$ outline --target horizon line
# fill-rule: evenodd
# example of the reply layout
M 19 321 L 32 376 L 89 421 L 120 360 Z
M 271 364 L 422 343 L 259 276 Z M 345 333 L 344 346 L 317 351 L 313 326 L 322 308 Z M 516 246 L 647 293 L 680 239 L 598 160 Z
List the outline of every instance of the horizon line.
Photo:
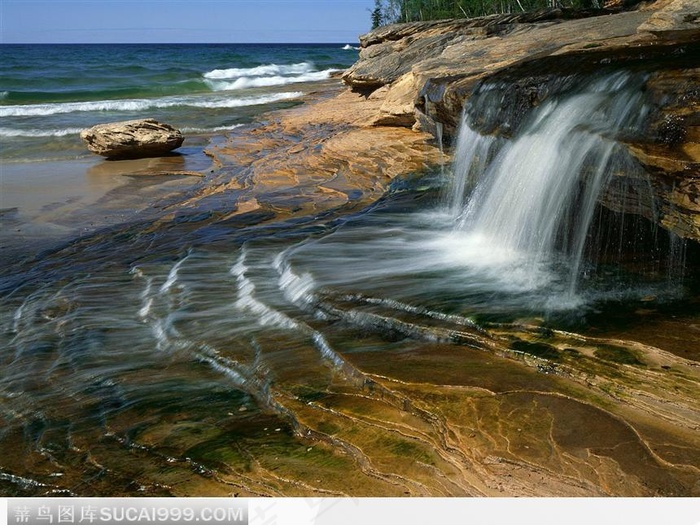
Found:
M 335 45 L 353 43 L 348 41 L 338 41 L 336 42 L 0 42 L 0 46 L 5 45 Z

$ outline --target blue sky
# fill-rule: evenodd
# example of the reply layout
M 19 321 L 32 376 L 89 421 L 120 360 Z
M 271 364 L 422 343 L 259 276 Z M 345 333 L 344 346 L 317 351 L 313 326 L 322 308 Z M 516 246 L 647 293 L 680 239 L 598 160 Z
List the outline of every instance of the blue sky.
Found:
M 372 0 L 97 0 L 0 0 L 0 43 L 83 43 L 220 42 L 224 43 L 275 42 L 350 43 L 357 42 L 357 37 L 370 29 L 370 10 L 374 4 Z

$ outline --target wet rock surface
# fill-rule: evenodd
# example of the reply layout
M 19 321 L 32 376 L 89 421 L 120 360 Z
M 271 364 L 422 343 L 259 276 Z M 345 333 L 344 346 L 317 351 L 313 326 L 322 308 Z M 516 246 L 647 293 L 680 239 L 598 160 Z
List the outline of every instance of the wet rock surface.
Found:
M 435 145 L 431 135 L 400 126 L 374 126 L 374 117 L 384 101 L 381 97 L 366 97 L 346 90 L 336 83 L 329 83 L 328 87 L 310 96 L 308 105 L 269 115 L 264 124 L 237 130 L 224 142 L 209 147 L 207 151 L 219 169 L 212 179 L 193 194 L 188 202 L 192 205 L 236 188 L 242 208 L 235 210 L 233 214 L 254 209 L 285 214 L 318 213 L 341 206 L 354 207 L 365 206 L 379 198 L 394 178 L 413 172 L 421 172 L 448 160 Z M 236 173 L 234 181 L 227 174 Z

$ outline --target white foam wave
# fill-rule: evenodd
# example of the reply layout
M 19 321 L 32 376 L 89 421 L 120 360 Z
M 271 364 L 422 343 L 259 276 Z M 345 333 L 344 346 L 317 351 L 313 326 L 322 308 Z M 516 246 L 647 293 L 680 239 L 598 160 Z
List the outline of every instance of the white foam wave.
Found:
M 139 310 L 138 315 L 141 320 L 146 321 L 150 314 L 153 303 L 153 298 L 151 297 L 151 293 L 153 282 L 153 278 L 149 276 L 146 280 L 146 285 L 140 296 L 142 300 L 142 305 Z M 135 274 L 139 277 L 144 278 L 143 272 L 139 268 L 135 268 Z
M 312 339 L 316 346 L 319 350 L 324 358 L 329 359 L 335 366 L 339 368 L 343 366 L 345 362 L 330 346 L 324 336 L 319 332 L 313 332 Z
M 162 321 L 163 320 L 155 320 L 151 325 L 151 330 L 154 337 L 156 341 L 156 348 L 160 351 L 164 351 L 169 345 L 170 341 L 166 333 L 166 330 Z
M 78 112 L 127 111 L 140 111 L 173 107 L 193 107 L 213 109 L 241 107 L 266 104 L 300 97 L 303 93 L 297 92 L 286 92 L 267 95 L 236 98 L 222 97 L 168 97 L 157 99 L 132 99 L 61 103 L 24 105 L 18 106 L 6 106 L 0 107 L 0 117 L 35 116 L 46 116 Z
M 143 320 L 146 320 L 150 314 L 151 308 L 153 304 L 153 298 L 147 298 L 144 302 L 138 313 L 139 318 Z
M 210 88 L 215 91 L 227 91 L 260 87 L 269 87 L 286 85 L 296 83 L 312 82 L 323 80 L 330 78 L 331 74 L 337 71 L 335 68 L 322 71 L 310 72 L 295 76 L 286 76 L 278 75 L 274 76 L 242 77 L 238 78 L 232 81 L 207 79 L 205 81 Z
M 236 125 L 213 127 L 215 128 L 197 128 L 189 127 L 181 128 L 182 133 L 206 133 L 227 131 L 231 131 L 243 126 L 243 124 L 234 124 Z
M 157 101 L 142 99 L 129 99 L 125 100 L 114 100 L 83 102 L 36 104 L 0 107 L 0 116 L 5 117 L 30 116 L 45 116 L 77 112 L 104 111 L 141 111 L 156 106 Z
M 21 129 L 0 127 L 0 137 L 30 137 L 34 138 L 41 137 L 59 137 L 80 134 L 81 128 L 52 129 L 52 130 L 28 129 L 25 130 Z
M 24 489 L 31 488 L 47 487 L 49 486 L 36 480 L 30 478 L 26 478 L 3 472 L 0 472 L 0 480 L 9 482 L 19 486 Z
M 231 108 L 256 105 L 262 105 L 301 97 L 304 94 L 300 92 L 285 92 L 261 96 L 238 98 L 225 98 L 215 99 L 208 101 L 194 102 L 188 105 L 195 107 L 216 109 L 214 108 Z
M 359 47 L 355 47 L 348 44 L 341 49 L 346 50 L 357 50 L 361 49 Z
M 9 92 L 7 91 L 1 91 L 0 94 L 0 99 L 2 99 L 6 98 L 9 94 Z
M 259 66 L 251 68 L 240 68 L 218 69 L 213 70 L 204 74 L 204 78 L 218 80 L 234 79 L 238 78 L 247 77 L 282 76 L 301 75 L 315 71 L 314 64 L 307 62 L 288 65 L 280 65 L 274 64 Z
M 245 377 L 236 370 L 210 357 L 203 355 L 199 355 L 197 359 L 208 364 L 215 370 L 221 373 L 233 381 L 236 386 L 243 387 L 246 385 L 247 381 Z

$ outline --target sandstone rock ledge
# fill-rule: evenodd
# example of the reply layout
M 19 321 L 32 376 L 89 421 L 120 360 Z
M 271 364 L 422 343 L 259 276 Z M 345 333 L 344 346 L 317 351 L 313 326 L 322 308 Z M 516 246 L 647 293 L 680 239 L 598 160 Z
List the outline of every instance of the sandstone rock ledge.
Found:
M 216 172 L 188 201 L 188 205 L 226 193 L 227 213 L 233 215 L 258 210 L 285 215 L 313 214 L 339 207 L 361 208 L 378 199 L 396 176 L 424 170 L 447 160 L 435 144 L 432 135 L 402 127 L 378 127 L 371 124 L 372 117 L 380 108 L 383 100 L 351 92 L 332 79 L 307 96 L 306 104 L 287 110 L 277 111 L 266 116 L 265 122 L 233 131 L 226 142 L 208 147 L 207 153 L 214 161 Z M 230 211 L 232 195 L 236 195 L 234 209 Z
M 381 28 L 361 37 L 360 60 L 344 74 L 343 79 L 352 89 L 382 102 L 368 121 L 375 126 L 404 126 L 435 133 L 436 123 L 441 124 L 447 137 L 455 133 L 464 104 L 479 87 L 487 83 L 501 85 L 509 99 L 498 128 L 482 129 L 484 133 L 508 133 L 528 111 L 561 88 L 563 77 L 588 76 L 604 70 L 626 68 L 648 72 L 647 90 L 651 93 L 654 105 L 646 136 L 627 147 L 642 169 L 643 184 L 654 189 L 648 199 L 639 199 L 637 195 L 607 196 L 604 204 L 619 209 L 620 197 L 628 197 L 626 201 L 645 202 L 637 212 L 685 238 L 700 241 L 700 89 L 700 8 L 695 0 L 661 0 L 629 12 L 603 10 L 574 13 L 562 9 L 515 15 L 496 15 L 477 19 L 401 24 Z M 629 191 L 634 193 L 641 183 L 639 174 L 629 174 Z

